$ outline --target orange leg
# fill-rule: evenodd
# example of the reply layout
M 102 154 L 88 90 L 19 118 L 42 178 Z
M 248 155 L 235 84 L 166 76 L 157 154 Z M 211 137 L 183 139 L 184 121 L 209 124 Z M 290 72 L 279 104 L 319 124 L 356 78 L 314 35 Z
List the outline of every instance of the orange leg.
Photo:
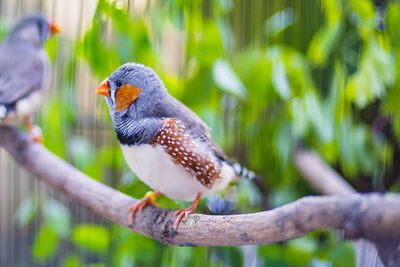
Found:
M 188 208 L 179 210 L 178 209 L 175 213 L 174 211 L 174 216 L 178 216 L 178 217 L 175 222 L 173 227 L 175 228 L 176 230 L 180 222 L 183 219 L 184 215 L 187 220 L 189 214 L 195 213 L 196 208 L 201 198 L 201 193 L 198 193 L 195 200 L 194 201 Z
M 36 125 L 33 124 L 33 120 L 32 116 L 30 116 L 26 119 L 25 124 L 29 133 L 29 140 L 32 142 L 41 143 L 42 145 L 44 141 L 43 138 L 41 128 Z
M 160 191 L 153 192 L 149 191 L 142 199 L 137 201 L 129 207 L 129 221 L 128 219 L 129 224 L 132 224 L 133 220 L 134 217 L 137 210 L 141 213 L 144 207 L 148 205 L 157 206 L 159 205 L 155 202 L 156 198 L 162 194 Z

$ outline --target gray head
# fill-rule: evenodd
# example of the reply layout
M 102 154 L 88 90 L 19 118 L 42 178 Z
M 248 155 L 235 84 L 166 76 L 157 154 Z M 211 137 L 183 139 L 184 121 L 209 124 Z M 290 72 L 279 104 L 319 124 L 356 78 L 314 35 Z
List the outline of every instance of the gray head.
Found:
M 27 16 L 20 19 L 13 28 L 8 36 L 8 40 L 13 42 L 18 41 L 22 41 L 30 43 L 35 46 L 42 47 L 44 43 L 48 38 L 50 34 L 54 34 L 60 31 L 58 27 L 54 24 L 48 22 L 44 16 L 40 14 L 35 15 Z
M 167 94 L 167 90 L 157 74 L 150 68 L 140 64 L 132 63 L 128 63 L 121 66 L 99 85 L 96 91 L 96 93 L 104 95 L 112 117 L 115 120 L 125 115 L 129 116 L 136 119 L 151 117 L 156 111 L 161 99 Z

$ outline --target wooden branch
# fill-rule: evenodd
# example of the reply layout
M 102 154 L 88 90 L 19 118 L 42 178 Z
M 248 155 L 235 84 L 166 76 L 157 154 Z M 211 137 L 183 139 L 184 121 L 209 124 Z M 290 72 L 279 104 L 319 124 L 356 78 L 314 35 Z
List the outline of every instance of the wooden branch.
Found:
M 306 197 L 272 210 L 249 214 L 222 216 L 214 216 L 197 214 L 191 215 L 180 224 L 177 232 L 172 230 L 172 226 L 175 219 L 172 214 L 174 210 L 168 210 L 152 207 L 146 207 L 142 214 L 136 216 L 132 226 L 128 226 L 128 206 L 133 203 L 134 199 L 92 179 L 57 157 L 40 145 L 29 143 L 25 134 L 13 128 L 0 126 L 0 144 L 22 165 L 42 180 L 98 214 L 113 222 L 168 245 L 199 246 L 211 246 L 264 244 L 287 240 L 299 237 L 311 231 L 319 229 L 343 229 L 347 236 L 352 238 L 363 237 L 383 245 L 399 245 L 400 239 L 400 195 L 390 194 L 378 194 L 338 196 Z
M 323 194 L 330 195 L 344 195 L 355 194 L 356 190 L 342 177 L 322 160 L 316 152 L 298 149 L 294 155 L 294 162 L 297 168 L 304 178 L 314 189 Z M 353 242 L 357 258 L 357 266 L 362 267 L 381 267 L 385 265 L 379 260 L 377 248 L 381 254 L 381 258 L 389 266 L 394 265 L 390 263 L 399 261 L 393 260 L 400 256 L 400 248 L 393 247 L 389 247 L 386 245 L 381 246 L 377 244 L 376 248 L 375 245 L 369 241 L 361 238 Z
M 321 158 L 315 152 L 304 150 L 299 150 L 295 152 L 294 158 L 295 164 L 298 169 L 302 175 L 309 183 L 316 190 L 321 193 L 325 195 L 345 195 L 357 193 L 351 185 L 331 168 L 323 162 Z

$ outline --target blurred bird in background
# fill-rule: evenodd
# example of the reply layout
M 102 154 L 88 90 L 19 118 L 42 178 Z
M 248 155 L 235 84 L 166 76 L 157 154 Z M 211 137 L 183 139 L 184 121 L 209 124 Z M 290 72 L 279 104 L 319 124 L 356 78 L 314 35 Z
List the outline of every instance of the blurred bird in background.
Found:
M 118 139 L 121 144 L 122 151 L 129 166 L 140 179 L 156 191 L 147 193 L 145 197 L 133 204 L 130 208 L 130 215 L 129 220 L 131 224 L 137 210 L 141 211 L 146 205 L 156 206 L 155 199 L 162 194 L 172 199 L 194 202 L 188 208 L 176 211 L 174 215 L 178 216 L 174 225 L 175 230 L 184 216 L 194 213 L 200 199 L 209 194 L 225 188 L 228 184 L 241 178 L 253 179 L 256 175 L 236 163 L 229 161 L 221 149 L 211 138 L 209 128 L 196 114 L 169 94 L 160 78 L 152 69 L 139 64 L 127 63 L 120 67 L 99 85 L 96 92 L 105 96 Z
M 30 140 L 37 142 L 42 142 L 42 136 L 40 128 L 33 124 L 33 114 L 40 106 L 44 97 L 45 92 L 48 86 L 50 75 L 50 65 L 48 57 L 44 49 L 44 44 L 51 34 L 59 33 L 60 29 L 55 24 L 49 23 L 43 15 L 38 14 L 25 17 L 18 21 L 0 45 L 0 124 L 18 125 L 23 124 L 27 127 L 30 136 Z

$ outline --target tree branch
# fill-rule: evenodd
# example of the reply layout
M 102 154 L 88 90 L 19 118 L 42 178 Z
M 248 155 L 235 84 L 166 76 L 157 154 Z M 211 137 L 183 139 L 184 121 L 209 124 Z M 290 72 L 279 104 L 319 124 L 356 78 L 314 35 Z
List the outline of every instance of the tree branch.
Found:
M 197 214 L 191 215 L 179 225 L 178 232 L 172 230 L 172 225 L 176 218 L 172 216 L 173 211 L 154 207 L 146 207 L 141 214 L 136 216 L 132 226 L 128 226 L 128 206 L 133 203 L 134 199 L 92 179 L 57 157 L 40 145 L 29 143 L 25 134 L 13 128 L 0 126 L 0 144 L 22 165 L 42 180 L 94 212 L 113 222 L 168 245 L 201 246 L 211 246 L 264 244 L 287 240 L 299 237 L 311 231 L 319 229 L 343 229 L 347 236 L 353 238 L 364 237 L 376 243 L 388 245 L 399 245 L 400 237 L 400 195 L 390 194 L 378 194 L 338 196 L 306 197 L 272 210 L 249 214 L 222 216 L 214 216 Z
M 294 153 L 294 161 L 297 168 L 304 178 L 314 189 L 323 194 L 330 195 L 344 195 L 355 194 L 356 190 L 342 177 L 322 160 L 316 152 L 299 149 Z M 400 247 L 387 245 L 388 244 L 380 245 L 376 243 L 376 249 L 374 244 L 367 240 L 361 238 L 358 240 L 353 242 L 356 252 L 357 258 L 357 266 L 368 267 L 380 267 L 384 265 L 378 258 L 378 249 L 382 260 L 386 263 L 387 266 L 396 266 L 400 264 Z
M 351 185 L 331 168 L 323 162 L 319 155 L 314 152 L 305 150 L 299 150 L 295 152 L 294 158 L 295 164 L 298 169 L 303 176 L 315 190 L 325 195 L 345 195 L 357 193 Z

